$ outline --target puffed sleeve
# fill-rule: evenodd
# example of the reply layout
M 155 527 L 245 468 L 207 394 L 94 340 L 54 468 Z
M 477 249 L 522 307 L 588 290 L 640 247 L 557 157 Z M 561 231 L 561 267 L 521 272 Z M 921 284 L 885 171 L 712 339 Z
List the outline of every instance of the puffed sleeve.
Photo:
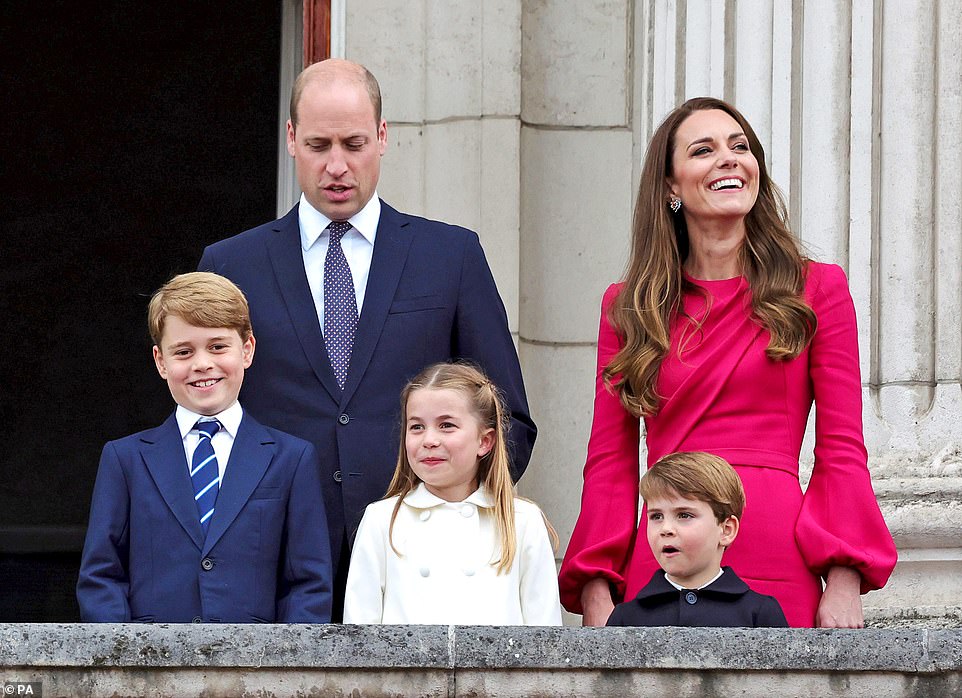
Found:
M 624 595 L 624 572 L 637 528 L 638 502 L 640 421 L 624 409 L 618 397 L 607 390 L 601 372 L 620 348 L 620 340 L 607 318 L 607 311 L 616 298 L 620 285 L 611 285 L 603 297 L 598 344 L 594 413 L 585 468 L 581 511 L 566 552 L 559 579 L 562 605 L 572 613 L 582 613 L 581 591 L 586 582 L 594 578 L 605 578 L 615 585 L 619 597 Z
M 541 511 L 535 504 L 521 500 L 516 500 L 516 517 L 519 540 L 517 555 L 520 563 L 520 596 L 523 621 L 525 625 L 538 626 L 560 626 L 562 621 L 554 554 L 548 532 Z
M 832 566 L 853 567 L 861 573 L 861 593 L 883 587 L 898 560 L 894 542 L 880 511 L 871 483 L 862 431 L 862 406 L 855 309 L 844 272 L 836 265 L 811 264 L 806 294 L 817 317 L 818 325 L 809 350 L 809 368 L 816 409 L 814 467 L 796 525 L 796 539 L 806 563 L 815 573 L 825 575 Z
M 381 624 L 383 620 L 384 593 L 386 572 L 387 531 L 372 503 L 367 507 L 359 525 L 352 552 L 346 586 L 344 606 L 344 624 Z

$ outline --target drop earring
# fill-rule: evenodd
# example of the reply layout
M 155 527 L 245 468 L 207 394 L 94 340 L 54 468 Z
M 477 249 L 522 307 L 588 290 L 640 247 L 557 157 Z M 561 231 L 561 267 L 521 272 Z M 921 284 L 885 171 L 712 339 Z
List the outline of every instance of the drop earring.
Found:
M 675 214 L 679 213 L 682 207 L 682 202 L 680 198 L 674 196 L 670 198 L 668 205 L 672 212 Z

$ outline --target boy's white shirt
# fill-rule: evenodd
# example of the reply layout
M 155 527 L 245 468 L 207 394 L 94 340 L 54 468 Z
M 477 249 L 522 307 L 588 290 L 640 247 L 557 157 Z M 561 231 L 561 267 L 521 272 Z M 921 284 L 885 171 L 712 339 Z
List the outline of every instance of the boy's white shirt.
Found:
M 561 625 L 561 612 L 554 555 L 540 509 L 531 502 L 515 498 L 517 553 L 511 570 L 498 576 L 490 561 L 497 559 L 500 548 L 493 511 L 494 500 L 481 488 L 461 502 L 448 502 L 430 493 L 422 483 L 403 500 L 394 527 L 394 542 L 402 557 L 392 550 L 388 536 L 390 520 L 397 496 L 368 505 L 355 539 L 347 583 L 344 612 L 344 623 L 504 625 Z
M 223 482 L 233 443 L 243 417 L 243 411 L 239 402 L 235 400 L 233 404 L 221 413 L 210 416 L 197 414 L 180 405 L 176 407 L 175 416 L 184 446 L 186 458 L 186 466 L 189 472 L 193 454 L 198 444 L 200 438 L 198 430 L 194 430 L 194 426 L 198 420 L 203 419 L 207 420 L 214 419 L 220 422 L 221 427 L 211 439 L 218 465 L 219 481 Z

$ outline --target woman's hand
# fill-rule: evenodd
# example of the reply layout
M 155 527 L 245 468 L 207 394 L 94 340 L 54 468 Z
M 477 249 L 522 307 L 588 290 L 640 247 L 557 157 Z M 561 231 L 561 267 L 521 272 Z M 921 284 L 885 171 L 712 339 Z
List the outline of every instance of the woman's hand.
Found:
M 816 627 L 827 628 L 860 628 L 864 626 L 863 612 L 860 594 L 861 577 L 857 570 L 849 567 L 837 567 L 830 568 L 827 578 L 826 586 L 820 601 L 816 616 Z
M 593 626 L 604 627 L 614 608 L 608 581 L 603 578 L 595 578 L 586 583 L 582 591 L 581 598 L 584 613 L 582 623 L 584 627 Z

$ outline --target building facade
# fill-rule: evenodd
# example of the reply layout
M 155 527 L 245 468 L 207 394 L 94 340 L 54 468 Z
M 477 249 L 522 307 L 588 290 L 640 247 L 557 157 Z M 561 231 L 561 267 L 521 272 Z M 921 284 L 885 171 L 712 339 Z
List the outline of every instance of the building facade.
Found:
M 954 0 L 900 2 L 811 0 L 480 0 L 336 0 L 332 4 L 331 51 L 367 65 L 381 82 L 390 141 L 378 194 L 401 209 L 479 230 L 517 338 L 539 440 L 520 492 L 541 503 L 565 545 L 580 509 L 581 477 L 591 419 L 598 320 L 602 291 L 625 270 L 634 194 L 647 141 L 662 117 L 689 96 L 712 95 L 734 103 L 753 124 L 766 150 L 769 170 L 789 202 L 793 225 L 811 257 L 845 268 L 858 313 L 865 435 L 876 493 L 899 549 L 899 564 L 887 588 L 865 597 L 867 619 L 875 625 L 962 624 L 962 241 L 962 172 L 953 143 L 962 131 L 962 19 Z M 298 2 L 285 11 L 296 44 Z M 294 196 L 282 171 L 279 208 Z M 812 466 L 811 437 L 802 450 L 803 471 Z

